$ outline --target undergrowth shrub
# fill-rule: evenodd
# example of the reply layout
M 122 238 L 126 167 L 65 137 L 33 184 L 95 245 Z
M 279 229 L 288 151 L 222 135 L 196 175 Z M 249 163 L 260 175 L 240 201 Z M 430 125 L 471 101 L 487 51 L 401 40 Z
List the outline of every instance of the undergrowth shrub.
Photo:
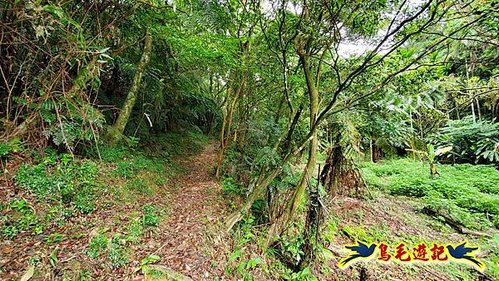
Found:
M 14 199 L 9 201 L 7 205 L 7 216 L 2 216 L 2 221 L 0 221 L 3 225 L 1 229 L 2 236 L 11 239 L 21 232 L 24 231 L 30 231 L 34 234 L 40 234 L 46 226 L 38 220 L 40 219 L 36 215 L 32 207 L 28 203 L 25 199 Z
M 107 237 L 103 234 L 99 233 L 91 239 L 87 249 L 86 250 L 87 255 L 92 258 L 96 258 L 100 256 L 104 252 L 108 249 L 109 241 Z
M 493 120 L 474 120 L 472 116 L 467 116 L 459 120 L 450 120 L 447 125 L 439 130 L 433 137 L 439 146 L 453 146 L 450 156 L 459 162 L 467 162 L 476 163 L 478 162 L 499 163 L 499 124 Z
M 121 267 L 125 265 L 129 262 L 129 254 L 126 245 L 126 240 L 122 236 L 118 234 L 109 239 L 104 234 L 100 233 L 93 237 L 85 251 L 88 256 L 94 259 L 100 258 L 106 255 L 108 260 L 112 266 L 116 268 Z
M 407 159 L 397 159 L 395 160 L 387 160 L 377 164 L 367 163 L 362 164 L 364 176 L 369 185 L 383 189 L 393 195 L 400 195 L 414 197 L 421 197 L 426 204 L 434 208 L 444 210 L 465 226 L 473 228 L 481 228 L 491 226 L 499 227 L 499 184 L 499 174 L 493 166 L 464 164 L 448 165 L 438 165 L 440 175 L 433 179 L 428 176 L 427 164 Z
M 56 159 L 50 157 L 46 158 L 43 162 L 35 165 L 22 164 L 17 171 L 15 178 L 16 184 L 32 192 L 41 199 L 60 202 L 68 206 L 74 207 L 81 212 L 87 214 L 91 212 L 95 209 L 95 202 L 96 180 L 98 172 L 98 168 L 95 162 L 89 160 L 79 161 L 74 160 L 64 153 Z
M 235 195 L 240 196 L 244 194 L 246 189 L 237 184 L 236 180 L 232 178 L 228 177 L 222 179 L 222 188 L 224 195 Z
M 116 233 L 111 240 L 109 245 L 108 258 L 111 263 L 112 266 L 116 268 L 121 267 L 125 265 L 129 262 L 129 256 L 128 249 L 125 245 L 126 241 L 121 235 L 117 234 Z
M 249 215 L 244 217 L 240 223 L 236 227 L 233 238 L 236 243 L 232 251 L 228 256 L 229 263 L 226 266 L 225 271 L 235 279 L 242 280 L 254 280 L 250 271 L 264 262 L 260 257 L 250 257 L 247 248 L 248 244 L 255 241 L 256 237 L 253 231 L 255 221 L 253 216 Z
M 47 149 L 44 157 L 35 157 L 39 163 L 34 165 L 24 163 L 17 170 L 14 178 L 16 185 L 32 193 L 36 198 L 31 206 L 25 199 L 12 199 L 8 205 L 6 213 L 1 222 L 3 236 L 10 239 L 23 231 L 27 231 L 34 235 L 40 234 L 51 225 L 63 225 L 71 217 L 77 214 L 88 214 L 94 211 L 96 207 L 96 196 L 98 184 L 96 182 L 99 170 L 95 162 L 88 160 L 76 160 L 69 154 L 58 154 L 53 150 Z M 33 211 L 45 203 L 49 204 L 47 209 L 43 208 L 41 213 Z
M 143 222 L 144 226 L 146 226 L 155 227 L 159 225 L 159 219 L 158 212 L 154 206 L 148 204 L 143 206 Z
M 12 140 L 4 143 L 0 143 L 0 158 L 2 158 L 7 156 L 11 153 L 15 153 L 21 151 L 22 149 L 22 142 L 18 139 L 14 139 Z

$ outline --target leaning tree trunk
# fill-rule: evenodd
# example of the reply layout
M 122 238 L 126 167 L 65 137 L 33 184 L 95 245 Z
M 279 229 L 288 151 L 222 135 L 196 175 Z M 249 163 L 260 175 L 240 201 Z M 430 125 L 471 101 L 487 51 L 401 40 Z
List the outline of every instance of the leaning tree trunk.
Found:
M 108 132 L 108 138 L 111 143 L 115 143 L 121 140 L 126 124 L 127 124 L 133 108 L 136 102 L 143 75 L 146 67 L 149 62 L 152 49 L 152 38 L 150 33 L 148 29 L 145 38 L 144 47 L 141 59 L 137 65 L 131 88 L 130 89 L 126 99 L 118 117 L 115 123 Z
M 286 222 L 291 218 L 299 204 L 305 192 L 307 186 L 307 182 L 311 177 L 316 165 L 316 157 L 318 144 L 317 131 L 315 130 L 312 135 L 309 146 L 308 156 L 308 160 L 301 179 L 299 184 L 296 189 L 292 200 L 290 201 L 289 210 L 289 217 Z M 303 55 L 301 58 L 306 80 L 309 93 L 309 100 L 310 104 L 309 108 L 310 112 L 310 128 L 312 129 L 314 126 L 317 118 L 318 112 L 318 91 L 313 80 L 312 75 L 310 71 L 311 67 L 308 60 L 307 56 Z

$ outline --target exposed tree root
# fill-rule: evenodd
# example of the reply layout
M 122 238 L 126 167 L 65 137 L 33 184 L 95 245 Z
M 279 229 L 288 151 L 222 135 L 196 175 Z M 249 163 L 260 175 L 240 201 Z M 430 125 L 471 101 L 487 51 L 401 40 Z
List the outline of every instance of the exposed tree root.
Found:
M 328 157 L 320 175 L 320 180 L 323 185 L 331 196 L 349 196 L 353 194 L 358 198 L 362 192 L 367 189 L 367 186 L 359 171 L 352 161 L 344 156 L 343 150 L 340 145 L 336 145 L 329 150 Z

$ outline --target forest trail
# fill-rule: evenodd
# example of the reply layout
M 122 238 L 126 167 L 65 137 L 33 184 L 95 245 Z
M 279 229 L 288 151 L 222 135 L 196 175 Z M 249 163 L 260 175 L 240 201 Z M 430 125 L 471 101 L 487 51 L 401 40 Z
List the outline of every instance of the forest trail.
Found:
M 223 199 L 220 185 L 210 172 L 210 168 L 214 165 L 216 157 L 215 145 L 211 142 L 199 153 L 180 161 L 187 171 L 175 180 L 175 189 L 172 193 L 171 204 L 169 211 L 168 218 L 161 222 L 158 235 L 162 241 L 162 245 L 154 253 L 162 257 L 162 265 L 191 278 L 195 280 L 211 280 L 216 276 L 221 276 L 224 270 L 223 265 L 226 258 L 225 252 L 227 239 L 222 239 L 223 232 L 219 230 L 220 221 L 224 216 L 225 203 Z

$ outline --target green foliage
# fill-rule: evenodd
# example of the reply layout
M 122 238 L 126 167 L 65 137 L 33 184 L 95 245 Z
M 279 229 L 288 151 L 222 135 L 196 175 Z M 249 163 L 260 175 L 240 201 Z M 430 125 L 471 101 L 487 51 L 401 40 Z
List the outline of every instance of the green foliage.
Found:
M 89 160 L 79 161 L 75 161 L 67 154 L 56 156 L 49 154 L 42 163 L 34 165 L 22 164 L 17 171 L 15 178 L 16 184 L 32 192 L 40 198 L 49 199 L 46 201 L 55 201 L 60 202 L 68 206 L 74 207 L 82 213 L 87 214 L 92 212 L 95 208 L 95 202 L 96 180 L 98 172 L 97 164 Z
M 126 235 L 116 234 L 110 238 L 101 230 L 92 238 L 88 246 L 85 250 L 85 253 L 90 257 L 95 259 L 100 258 L 105 258 L 110 262 L 113 267 L 121 267 L 125 265 L 129 262 L 130 249 L 129 245 L 139 242 L 143 233 L 144 227 L 143 222 L 138 218 L 130 220 L 125 229 Z M 154 256 L 149 260 L 142 260 L 145 262 L 142 266 L 155 262 Z
M 194 154 L 198 152 L 208 143 L 209 139 L 206 135 L 204 135 L 198 130 L 193 129 L 189 129 L 182 132 L 172 132 L 161 134 L 154 136 L 150 136 L 150 142 L 156 145 L 148 148 L 150 153 L 159 152 L 163 156 L 168 157 L 172 157 L 178 155 L 185 155 Z M 157 151 L 154 149 L 159 149 L 162 151 Z
M 125 240 L 119 235 L 115 235 L 111 240 L 110 242 L 108 254 L 108 258 L 111 263 L 112 266 L 117 268 L 126 265 L 129 261 L 129 255 L 125 244 Z
M 238 226 L 234 235 L 234 239 L 237 244 L 229 255 L 228 257 L 230 264 L 226 269 L 228 273 L 233 274 L 239 279 L 246 280 L 254 280 L 253 276 L 251 275 L 250 271 L 260 265 L 264 265 L 264 261 L 259 257 L 249 257 L 245 247 L 256 238 L 253 232 L 253 223 L 255 222 L 254 217 L 250 216 L 246 216 L 243 220 Z
M 159 159 L 155 159 L 147 155 L 141 151 L 137 151 L 121 146 L 105 146 L 100 149 L 100 154 L 103 161 L 114 164 L 116 167 L 113 172 L 114 175 L 127 179 L 133 178 L 139 171 L 144 170 L 159 172 L 163 170 L 163 161 Z
M 151 188 L 143 179 L 136 177 L 127 182 L 127 188 L 130 190 L 138 192 L 138 194 L 145 195 L 149 195 L 149 196 L 154 194 L 154 192 Z
M 148 193 L 147 188 L 143 188 L 139 182 L 138 175 L 143 172 L 149 172 L 161 175 L 156 179 L 160 184 L 165 174 L 169 174 L 176 168 L 171 165 L 171 158 L 178 155 L 186 155 L 198 152 L 208 141 L 207 137 L 198 132 L 192 131 L 187 131 L 183 134 L 175 133 L 160 134 L 156 136 L 151 136 L 149 141 L 151 145 L 147 145 L 139 148 L 135 144 L 126 146 L 122 144 L 118 145 L 104 145 L 98 149 L 92 149 L 87 151 L 88 155 L 95 158 L 100 157 L 105 162 L 109 163 L 115 167 L 112 173 L 114 176 L 118 176 L 130 181 L 130 187 L 146 194 Z
M 53 233 L 49 235 L 43 240 L 47 243 L 50 244 L 55 244 L 63 241 L 67 239 L 67 237 L 65 234 L 57 233 Z
M 439 130 L 438 134 L 434 137 L 439 145 L 452 145 L 453 149 L 452 154 L 458 162 L 468 162 L 475 163 L 480 162 L 499 163 L 499 123 L 493 121 L 481 120 L 474 121 L 470 115 L 460 120 L 450 120 L 447 125 Z
M 142 235 L 144 230 L 144 226 L 141 220 L 139 219 L 132 219 L 127 226 L 126 233 L 127 231 L 126 239 L 131 242 L 134 243 L 139 241 Z
M 228 177 L 222 179 L 222 189 L 224 194 L 227 195 L 233 195 L 240 196 L 244 194 L 245 190 L 246 189 L 242 187 L 236 183 L 235 179 Z
M 0 143 L 0 158 L 2 158 L 7 156 L 11 153 L 16 153 L 21 151 L 22 149 L 22 142 L 18 139 L 14 139 L 6 143 Z
M 152 264 L 156 262 L 161 259 L 159 256 L 155 255 L 149 255 L 142 259 L 140 265 L 143 266 L 150 264 Z
M 259 148 L 256 153 L 254 160 L 252 162 L 256 169 L 261 168 L 265 168 L 270 169 L 276 166 L 280 163 L 280 159 L 279 155 L 275 150 L 270 147 L 264 146 L 266 147 Z
M 86 250 L 87 255 L 92 258 L 96 258 L 102 255 L 108 248 L 109 244 L 109 240 L 104 234 L 100 233 L 98 234 L 92 238 Z
M 34 235 L 42 233 L 45 227 L 45 225 L 36 215 L 33 208 L 28 203 L 25 199 L 21 198 L 22 199 L 14 199 L 10 201 L 7 206 L 7 216 L 3 216 L 0 222 L 2 225 L 1 230 L 2 236 L 8 239 L 12 239 L 18 234 L 24 231 L 30 231 Z
M 284 280 L 295 281 L 315 281 L 319 280 L 314 276 L 311 271 L 310 268 L 307 267 L 300 271 L 296 272 L 289 273 L 285 273 L 280 277 Z
M 153 269 L 148 265 L 153 264 L 155 263 L 161 259 L 161 257 L 156 255 L 149 255 L 142 259 L 140 263 L 140 267 L 142 274 L 146 275 L 147 276 L 152 276 L 152 279 L 159 279 L 163 277 L 163 272 Z
M 409 151 L 422 155 L 424 159 L 428 161 L 430 165 L 430 176 L 432 177 L 438 174 L 438 172 L 435 165 L 434 166 L 435 159 L 436 157 L 444 154 L 447 153 L 452 150 L 452 146 L 445 147 L 439 148 L 436 151 L 435 148 L 432 144 L 427 144 L 426 149 L 427 150 L 422 150 L 406 149 Z
M 24 199 L 15 199 L 9 207 L 9 212 L 4 223 L 3 232 L 6 237 L 12 238 L 22 231 L 29 231 L 34 235 L 42 233 L 45 229 L 54 224 L 61 226 L 71 217 L 77 214 L 88 214 L 94 211 L 96 207 L 97 177 L 99 171 L 95 162 L 88 160 L 74 160 L 70 154 L 57 154 L 51 150 L 47 150 L 45 157 L 39 159 L 40 163 L 34 165 L 22 164 L 18 169 L 15 175 L 15 183 L 35 195 L 38 201 L 49 204 L 49 209 L 35 216 L 34 208 L 29 207 Z
M 146 204 L 148 205 L 144 205 L 143 210 L 143 214 L 142 221 L 144 226 L 149 227 L 157 227 L 159 224 L 159 218 L 158 213 L 155 207 L 152 205 Z
M 95 141 L 100 130 L 102 130 L 104 125 L 104 119 L 97 110 L 92 107 L 90 107 L 92 111 L 86 113 L 89 115 L 80 115 L 80 113 L 75 113 L 71 118 L 69 113 L 67 119 L 61 123 L 50 124 L 53 125 L 46 132 L 56 146 L 65 146 L 66 148 L 73 149 L 80 144 L 90 144 Z M 91 119 L 85 119 L 79 116 L 85 116 Z M 95 118 L 91 117 L 93 115 L 97 116 Z
M 304 253 L 303 252 L 302 247 L 305 241 L 302 235 L 294 235 L 296 236 L 288 237 L 280 237 L 279 241 L 281 246 L 281 251 L 284 256 L 288 257 L 297 264 L 300 262 Z
M 467 227 L 480 228 L 493 226 L 498 227 L 499 203 L 499 175 L 493 166 L 476 166 L 468 164 L 444 165 L 439 165 L 440 176 L 432 179 L 428 177 L 427 170 L 421 163 L 407 159 L 386 160 L 380 164 L 362 163 L 364 176 L 370 186 L 375 186 L 388 190 L 391 194 L 418 197 L 422 197 L 427 204 L 435 208 L 444 210 Z
M 26 164 L 22 164 L 17 171 L 16 178 L 16 183 L 20 186 L 29 189 L 37 194 L 44 195 L 51 193 L 52 189 L 53 189 L 52 180 L 46 173 L 45 164 L 40 164 L 32 166 Z

